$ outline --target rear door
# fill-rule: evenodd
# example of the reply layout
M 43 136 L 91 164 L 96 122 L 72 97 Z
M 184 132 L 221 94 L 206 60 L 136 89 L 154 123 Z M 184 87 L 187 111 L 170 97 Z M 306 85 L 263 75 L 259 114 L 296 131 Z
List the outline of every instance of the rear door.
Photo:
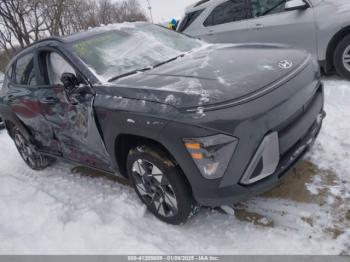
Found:
M 247 10 L 246 0 L 223 0 L 218 5 L 211 7 L 206 10 L 206 16 L 200 16 L 203 18 L 198 23 L 191 31 L 191 27 L 185 33 L 195 36 L 212 43 L 237 43 L 244 42 L 247 34 L 248 34 L 248 28 L 246 19 L 247 15 L 246 8 Z
M 22 55 L 13 63 L 12 74 L 9 80 L 8 89 L 8 93 L 5 98 L 7 104 L 19 119 L 28 129 L 32 135 L 40 149 L 45 148 L 50 148 L 54 151 L 58 150 L 57 145 L 55 145 L 51 139 L 52 134 L 50 129 L 46 122 L 42 113 L 43 109 L 42 105 L 38 102 L 37 96 L 40 92 L 40 83 L 38 83 L 37 53 L 33 51 Z
M 271 43 L 276 43 L 285 44 L 303 49 L 305 49 L 314 55 L 317 54 L 316 29 L 316 25 L 314 21 L 314 13 L 312 7 L 302 10 L 285 11 L 286 0 L 248 0 L 249 5 L 248 14 L 251 17 L 247 21 L 250 33 L 247 39 L 248 42 Z

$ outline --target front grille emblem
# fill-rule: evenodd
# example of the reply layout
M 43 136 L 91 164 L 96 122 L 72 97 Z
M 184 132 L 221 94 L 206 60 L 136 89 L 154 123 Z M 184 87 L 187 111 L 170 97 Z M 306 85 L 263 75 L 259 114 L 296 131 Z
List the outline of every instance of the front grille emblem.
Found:
M 292 67 L 293 65 L 292 61 L 288 60 L 283 60 L 279 62 L 278 65 L 281 69 L 288 69 Z

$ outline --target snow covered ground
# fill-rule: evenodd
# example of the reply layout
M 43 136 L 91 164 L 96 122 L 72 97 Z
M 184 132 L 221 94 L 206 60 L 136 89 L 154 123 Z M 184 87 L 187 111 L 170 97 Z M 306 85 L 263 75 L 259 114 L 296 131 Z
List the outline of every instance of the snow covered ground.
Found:
M 170 226 L 159 221 L 146 211 L 134 192 L 130 188 L 103 177 L 75 173 L 70 170 L 74 167 L 60 162 L 43 172 L 33 172 L 26 167 L 5 131 L 0 131 L 0 254 L 179 254 L 346 254 L 350 254 L 350 87 L 350 83 L 333 78 L 325 80 L 327 118 L 319 138 L 312 151 L 306 158 L 278 187 L 264 195 L 236 205 L 236 216 L 229 216 L 217 210 L 202 209 L 196 217 L 183 226 Z

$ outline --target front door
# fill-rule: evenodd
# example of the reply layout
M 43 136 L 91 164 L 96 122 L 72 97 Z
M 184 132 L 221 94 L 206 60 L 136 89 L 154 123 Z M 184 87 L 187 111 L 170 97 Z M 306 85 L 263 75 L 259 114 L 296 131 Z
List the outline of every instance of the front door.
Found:
M 112 171 L 111 161 L 107 152 L 96 124 L 93 108 L 94 95 L 86 96 L 78 102 L 73 101 L 69 98 L 61 80 L 62 73 L 71 73 L 81 80 L 80 85 L 88 85 L 88 83 L 68 61 L 64 57 L 61 53 L 54 51 L 41 51 L 39 54 L 39 61 L 41 73 L 47 85 L 41 88 L 41 92 L 39 102 L 44 109 L 43 113 L 47 121 L 51 127 L 54 138 L 58 140 L 60 145 L 62 154 L 64 158 L 70 159 L 90 166 L 108 171 Z
M 284 44 L 298 48 L 305 49 L 315 56 L 317 55 L 316 28 L 313 10 L 311 7 L 304 10 L 300 10 L 286 11 L 285 8 L 286 0 L 248 0 L 249 5 L 248 12 L 251 18 L 247 20 L 248 25 L 250 32 L 247 42 L 274 43 Z

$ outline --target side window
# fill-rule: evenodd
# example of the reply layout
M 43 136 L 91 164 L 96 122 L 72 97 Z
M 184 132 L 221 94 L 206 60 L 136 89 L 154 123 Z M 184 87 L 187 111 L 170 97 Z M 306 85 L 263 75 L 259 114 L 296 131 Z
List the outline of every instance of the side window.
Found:
M 52 52 L 47 55 L 47 63 L 48 71 L 47 69 L 49 80 L 51 85 L 62 85 L 61 78 L 62 74 L 65 73 L 72 73 L 76 75 L 76 73 L 74 69 L 62 56 L 57 53 L 53 52 Z
M 178 31 L 181 32 L 185 31 L 199 16 L 203 11 L 204 10 L 199 10 L 186 14 L 186 15 L 183 20 L 180 24 Z
M 288 0 L 250 0 L 252 17 L 256 17 L 263 16 L 270 14 L 280 13 L 285 11 L 285 5 L 287 1 Z
M 16 63 L 14 77 L 14 82 L 17 84 L 32 86 L 35 86 L 36 84 L 35 72 L 34 67 L 34 58 L 33 54 L 28 54 L 24 56 L 19 58 Z
M 6 73 L 5 73 L 7 78 L 12 79 L 13 64 L 13 62 L 9 67 Z
M 245 1 L 241 0 L 230 0 L 219 5 L 215 8 L 209 16 L 204 23 L 204 26 L 212 26 L 217 25 L 243 20 L 246 18 L 246 14 Z

